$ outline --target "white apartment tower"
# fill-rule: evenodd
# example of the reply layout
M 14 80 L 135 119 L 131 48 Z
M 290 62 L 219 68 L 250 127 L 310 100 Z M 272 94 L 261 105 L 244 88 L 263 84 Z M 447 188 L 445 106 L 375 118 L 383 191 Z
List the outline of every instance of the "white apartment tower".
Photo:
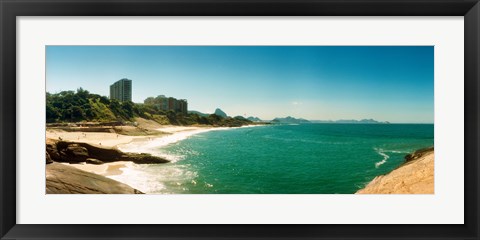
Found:
M 132 80 L 125 78 L 123 78 L 110 86 L 110 99 L 115 99 L 121 102 L 128 101 L 132 101 Z

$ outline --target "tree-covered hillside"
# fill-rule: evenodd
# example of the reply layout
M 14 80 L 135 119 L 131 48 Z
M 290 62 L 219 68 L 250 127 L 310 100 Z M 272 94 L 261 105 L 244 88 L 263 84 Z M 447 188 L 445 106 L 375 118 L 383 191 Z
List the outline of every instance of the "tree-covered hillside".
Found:
M 116 100 L 111 100 L 104 96 L 90 93 L 86 90 L 80 88 L 75 91 L 63 91 L 59 93 L 52 94 L 47 92 L 46 97 L 46 119 L 47 123 L 69 122 L 80 122 L 84 121 L 91 122 L 111 122 L 115 121 L 120 122 L 133 122 L 135 117 L 141 117 L 146 119 L 153 120 L 161 124 L 186 125 L 201 124 L 219 126 L 240 126 L 252 123 L 251 121 L 244 119 L 226 118 L 213 114 L 206 116 L 200 116 L 194 113 L 184 114 L 179 112 L 158 110 L 154 105 L 148 104 L 138 104 L 131 102 L 120 102 Z

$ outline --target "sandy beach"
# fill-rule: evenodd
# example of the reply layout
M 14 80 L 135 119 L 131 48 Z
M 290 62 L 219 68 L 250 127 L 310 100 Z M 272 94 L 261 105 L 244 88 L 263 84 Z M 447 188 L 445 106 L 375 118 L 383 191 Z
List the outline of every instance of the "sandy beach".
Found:
M 82 163 L 84 164 L 75 164 L 61 163 L 63 164 L 75 167 L 76 168 L 84 171 L 93 173 L 104 176 L 108 176 L 119 175 L 123 173 L 122 169 L 127 167 L 127 162 L 115 162 L 113 163 L 107 163 L 99 165 Z
M 114 133 L 98 132 L 69 132 L 61 130 L 53 129 L 46 129 L 46 137 L 51 139 L 67 141 L 78 142 L 82 142 L 94 145 L 99 145 L 107 147 L 114 147 L 120 144 L 125 144 L 130 142 L 134 139 L 145 138 L 145 136 L 130 136 L 122 135 Z
M 81 142 L 90 144 L 95 145 L 109 147 L 115 147 L 119 145 L 130 143 L 134 140 L 150 140 L 170 136 L 174 134 L 183 133 L 190 133 L 201 130 L 206 132 L 214 127 L 190 127 L 180 126 L 167 125 L 153 129 L 161 134 L 142 136 L 132 136 L 108 132 L 90 132 L 78 131 L 72 132 L 66 131 L 59 129 L 46 129 L 46 138 L 58 140 L 77 142 Z

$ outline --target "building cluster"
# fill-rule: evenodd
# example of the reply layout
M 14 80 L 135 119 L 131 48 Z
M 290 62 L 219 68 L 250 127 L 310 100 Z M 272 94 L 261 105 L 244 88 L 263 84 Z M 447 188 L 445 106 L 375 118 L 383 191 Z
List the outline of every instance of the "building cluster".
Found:
M 187 114 L 188 110 L 188 105 L 187 100 L 183 99 L 178 99 L 171 97 L 167 97 L 163 95 L 160 95 L 154 98 L 152 97 L 145 99 L 144 104 L 153 105 L 159 110 L 167 111 L 172 110 L 176 112 L 180 112 L 186 114 Z M 116 82 L 110 86 L 110 99 L 115 99 L 121 102 L 128 101 L 132 101 L 132 80 L 124 78 Z
M 176 112 L 180 112 L 186 114 L 187 114 L 188 110 L 188 104 L 187 100 L 183 99 L 178 99 L 171 97 L 167 97 L 163 95 L 158 95 L 160 96 L 154 97 L 156 98 L 150 97 L 144 100 L 144 104 L 148 105 L 152 105 L 154 106 L 159 110 L 167 111 L 172 110 Z

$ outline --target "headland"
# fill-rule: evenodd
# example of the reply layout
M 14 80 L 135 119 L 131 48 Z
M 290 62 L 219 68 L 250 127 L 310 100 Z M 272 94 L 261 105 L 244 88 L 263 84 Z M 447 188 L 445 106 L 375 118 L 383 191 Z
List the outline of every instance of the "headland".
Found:
M 378 176 L 376 177 L 362 189 L 356 192 L 358 194 L 434 194 L 434 147 L 421 149 L 405 156 L 405 162 L 394 170 L 387 174 Z

